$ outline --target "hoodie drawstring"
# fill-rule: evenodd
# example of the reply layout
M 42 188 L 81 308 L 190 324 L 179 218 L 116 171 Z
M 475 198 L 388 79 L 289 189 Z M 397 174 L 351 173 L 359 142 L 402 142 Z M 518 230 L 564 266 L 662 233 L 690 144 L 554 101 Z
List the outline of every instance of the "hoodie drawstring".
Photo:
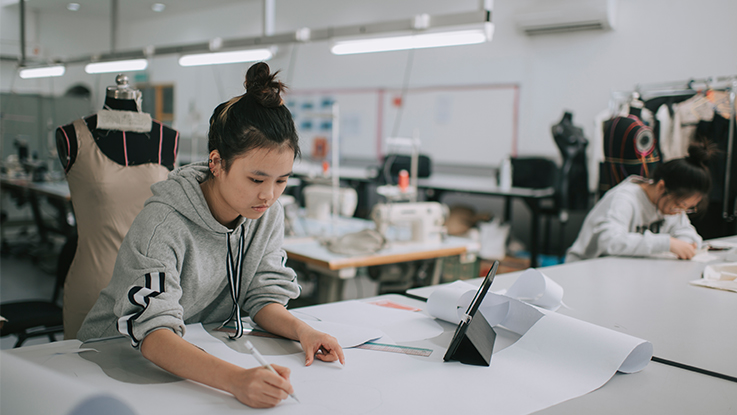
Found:
M 233 303 L 232 310 L 230 316 L 221 326 L 222 328 L 232 321 L 235 323 L 235 333 L 228 335 L 232 339 L 240 338 L 243 334 L 243 324 L 241 320 L 241 311 L 238 301 L 240 293 L 242 270 L 242 255 L 245 242 L 245 223 L 241 227 L 241 234 L 239 240 L 237 254 L 237 259 L 234 261 L 231 248 L 230 237 L 234 231 L 227 233 L 227 274 L 231 296 Z

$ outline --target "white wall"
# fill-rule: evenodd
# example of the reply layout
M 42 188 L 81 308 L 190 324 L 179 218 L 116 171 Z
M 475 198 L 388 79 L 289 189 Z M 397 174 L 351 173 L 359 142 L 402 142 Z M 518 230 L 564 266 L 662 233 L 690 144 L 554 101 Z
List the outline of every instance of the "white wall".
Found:
M 559 156 L 550 133 L 550 126 L 559 120 L 564 110 L 570 110 L 589 138 L 593 136 L 593 116 L 607 107 L 611 91 L 632 89 L 638 83 L 685 80 L 689 78 L 737 74 L 737 56 L 734 45 L 737 34 L 737 2 L 730 0 L 618 0 L 616 30 L 578 32 L 529 37 L 517 32 L 513 20 L 514 10 L 532 5 L 533 0 L 496 0 L 494 9 L 495 35 L 492 42 L 480 45 L 415 51 L 410 86 L 430 86 L 505 83 L 516 83 L 521 86 L 519 138 L 519 154 Z M 283 70 L 283 76 L 294 89 L 381 87 L 395 88 L 401 86 L 409 52 L 343 56 L 332 56 L 325 41 L 305 45 L 281 47 L 278 56 L 268 63 L 274 68 Z M 217 36 L 227 38 L 259 35 L 262 29 L 260 1 L 248 1 L 189 14 L 121 24 L 118 49 L 125 50 L 154 45 L 165 45 L 206 41 Z M 175 83 L 175 126 L 185 137 L 205 135 L 209 116 L 217 104 L 241 92 L 246 65 L 180 68 L 174 55 L 151 59 L 148 73 L 151 83 Z M 479 1 L 409 0 L 277 0 L 276 33 L 305 27 L 322 28 L 330 26 L 394 19 L 421 13 L 442 14 L 476 10 Z M 27 29 L 31 39 L 40 43 L 45 56 L 78 56 L 110 50 L 108 21 L 79 19 L 70 13 L 32 16 Z M 48 80 L 22 80 L 16 76 L 13 62 L 3 61 L 0 73 L 0 90 L 59 95 L 76 82 L 87 84 L 102 103 L 105 87 L 113 83 L 114 75 L 86 75 L 80 65 L 71 65 L 64 77 Z M 16 54 L 10 45 L 18 39 L 17 13 L 2 9 L 2 55 Z

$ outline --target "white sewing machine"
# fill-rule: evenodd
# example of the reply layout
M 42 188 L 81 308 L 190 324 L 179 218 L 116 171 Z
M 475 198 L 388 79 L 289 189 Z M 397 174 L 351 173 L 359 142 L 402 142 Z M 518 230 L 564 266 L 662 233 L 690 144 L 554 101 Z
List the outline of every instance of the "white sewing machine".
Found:
M 311 185 L 304 188 L 303 192 L 305 200 L 306 217 L 319 220 L 330 220 L 333 204 L 337 203 L 338 209 L 337 213 L 342 216 L 348 217 L 352 217 L 357 206 L 357 193 L 355 189 L 351 188 L 337 188 L 335 191 L 332 186 L 318 185 Z
M 415 203 L 393 203 L 389 204 L 381 203 L 374 206 L 371 216 L 376 225 L 376 229 L 389 241 L 393 243 L 409 242 L 414 243 L 439 243 L 447 232 L 444 224 L 448 214 L 447 206 L 437 202 L 419 202 Z M 411 224 L 411 239 L 392 239 L 388 237 L 389 226 Z

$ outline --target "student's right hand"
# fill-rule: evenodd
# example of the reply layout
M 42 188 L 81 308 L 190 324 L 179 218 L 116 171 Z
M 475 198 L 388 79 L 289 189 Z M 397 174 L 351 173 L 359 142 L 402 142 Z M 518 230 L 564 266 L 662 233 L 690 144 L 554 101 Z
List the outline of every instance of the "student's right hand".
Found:
M 670 251 L 677 255 L 678 259 L 691 259 L 695 255 L 697 246 L 696 243 L 692 243 L 672 237 L 670 239 Z
M 231 383 L 231 388 L 230 392 L 242 403 L 254 408 L 264 408 L 273 407 L 293 393 L 293 388 L 289 381 L 290 369 L 277 365 L 272 365 L 279 374 L 278 376 L 269 370 L 263 367 L 248 369 L 238 373 Z

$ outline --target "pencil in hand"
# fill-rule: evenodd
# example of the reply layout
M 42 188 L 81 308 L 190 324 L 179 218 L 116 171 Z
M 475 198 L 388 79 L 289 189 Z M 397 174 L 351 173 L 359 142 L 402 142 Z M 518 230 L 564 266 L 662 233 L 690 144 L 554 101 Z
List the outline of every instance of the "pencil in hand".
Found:
M 254 356 L 261 365 L 269 370 L 275 374 L 281 376 L 265 359 L 260 353 L 253 345 L 250 341 L 246 340 L 245 345 L 246 349 Z M 301 403 L 294 393 L 288 395 L 299 403 Z

